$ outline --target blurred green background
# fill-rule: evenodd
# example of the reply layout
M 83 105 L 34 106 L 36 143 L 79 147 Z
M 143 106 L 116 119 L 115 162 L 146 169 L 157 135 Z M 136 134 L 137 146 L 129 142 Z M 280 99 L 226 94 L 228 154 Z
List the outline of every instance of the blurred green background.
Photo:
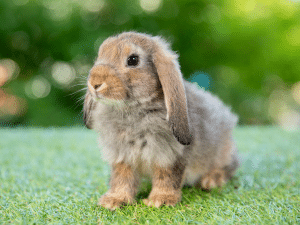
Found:
M 300 121 L 300 1 L 284 0 L 154 0 L 63 0 L 0 0 L 0 122 L 2 126 L 69 126 L 82 124 L 82 99 L 85 80 L 96 56 L 100 43 L 109 36 L 124 31 L 134 30 L 155 35 L 161 35 L 171 42 L 174 50 L 179 53 L 182 71 L 186 79 L 196 82 L 202 87 L 216 94 L 226 103 L 232 106 L 233 111 L 240 116 L 240 124 L 277 124 L 288 130 L 298 129 Z

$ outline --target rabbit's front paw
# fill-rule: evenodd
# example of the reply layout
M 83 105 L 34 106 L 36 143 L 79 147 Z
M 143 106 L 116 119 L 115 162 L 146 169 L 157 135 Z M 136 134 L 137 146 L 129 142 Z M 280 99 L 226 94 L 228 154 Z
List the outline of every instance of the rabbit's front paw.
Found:
M 118 193 L 117 194 L 111 193 L 107 193 L 101 197 L 98 202 L 98 205 L 111 210 L 116 210 L 114 209 L 119 208 L 123 205 L 130 204 L 134 203 L 134 199 L 130 196 L 128 196 L 125 192 L 123 195 Z
M 171 206 L 175 206 L 181 199 L 181 192 L 177 191 L 174 193 L 159 193 L 158 191 L 150 194 L 149 198 L 143 200 L 144 203 L 148 206 L 154 206 L 158 208 L 159 207 L 163 205 Z

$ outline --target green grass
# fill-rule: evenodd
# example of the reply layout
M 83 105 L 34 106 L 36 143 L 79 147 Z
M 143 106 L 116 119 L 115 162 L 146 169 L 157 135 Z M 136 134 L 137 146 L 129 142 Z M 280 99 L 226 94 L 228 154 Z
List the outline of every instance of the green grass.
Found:
M 149 185 L 143 185 L 142 190 L 139 194 L 137 204 L 125 207 L 112 212 L 97 206 L 97 199 L 108 189 L 109 167 L 101 159 L 99 150 L 97 146 L 97 135 L 92 131 L 81 128 L 51 129 L 0 129 L 0 223 L 9 224 L 30 223 L 79 224 L 83 223 L 104 224 L 300 224 L 300 132 L 289 133 L 272 127 L 239 127 L 235 133 L 237 143 L 243 160 L 235 178 L 224 187 L 208 193 L 194 188 L 184 188 L 182 202 L 175 207 L 149 208 L 142 204 L 141 199 L 147 196 L 150 190 Z

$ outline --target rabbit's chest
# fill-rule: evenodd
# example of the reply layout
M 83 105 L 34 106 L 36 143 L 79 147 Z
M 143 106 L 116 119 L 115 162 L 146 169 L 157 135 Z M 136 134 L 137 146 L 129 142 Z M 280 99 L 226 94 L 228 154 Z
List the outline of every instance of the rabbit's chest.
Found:
M 175 138 L 166 120 L 164 112 L 139 113 L 127 115 L 116 114 L 112 113 L 99 115 L 97 129 L 100 133 L 100 144 L 103 149 L 103 155 L 106 160 L 112 163 L 121 162 L 121 161 L 126 162 L 135 167 L 143 165 L 144 168 L 149 168 L 153 163 L 157 165 L 170 165 L 175 160 L 177 155 L 181 155 L 183 151 L 183 148 Z
M 155 141 L 156 137 L 154 136 L 158 136 L 162 133 L 167 134 L 171 134 L 171 131 L 167 122 L 167 121 L 159 117 L 155 117 L 151 115 L 137 114 L 131 114 L 133 115 L 128 115 L 121 118 L 111 120 L 111 124 L 106 124 L 108 125 L 107 130 L 111 130 L 111 134 L 114 138 L 113 142 L 118 142 L 122 147 L 126 147 L 131 148 L 142 150 L 148 145 Z
M 111 110 L 111 111 L 104 110 L 106 111 L 97 110 L 94 120 L 96 124 L 96 130 L 100 131 L 102 135 L 107 136 L 113 137 L 112 141 L 117 142 L 122 142 L 122 144 L 130 146 L 137 145 L 141 145 L 141 147 L 144 147 L 150 136 L 159 133 L 171 133 L 171 130 L 166 120 L 166 110 L 134 111 L 129 113 Z

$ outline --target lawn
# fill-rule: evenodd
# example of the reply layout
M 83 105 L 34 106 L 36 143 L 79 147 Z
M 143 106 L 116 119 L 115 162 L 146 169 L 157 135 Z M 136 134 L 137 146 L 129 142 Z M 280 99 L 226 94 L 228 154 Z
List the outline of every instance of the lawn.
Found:
M 300 132 L 288 132 L 272 127 L 238 127 L 235 132 L 236 139 L 242 159 L 242 164 L 234 179 L 221 189 L 216 189 L 210 192 L 206 192 L 193 188 L 184 188 L 182 202 L 174 207 L 150 208 L 145 206 L 141 200 L 146 197 L 150 190 L 149 184 L 144 183 L 137 198 L 137 204 L 125 207 L 112 212 L 97 206 L 97 199 L 108 189 L 109 167 L 102 159 L 97 145 L 97 136 L 94 132 L 80 127 L 76 128 L 48 129 L 27 128 L 9 129 L 0 129 L 0 223 L 9 224 L 29 223 L 80 224 L 84 223 L 103 224 L 300 224 Z

